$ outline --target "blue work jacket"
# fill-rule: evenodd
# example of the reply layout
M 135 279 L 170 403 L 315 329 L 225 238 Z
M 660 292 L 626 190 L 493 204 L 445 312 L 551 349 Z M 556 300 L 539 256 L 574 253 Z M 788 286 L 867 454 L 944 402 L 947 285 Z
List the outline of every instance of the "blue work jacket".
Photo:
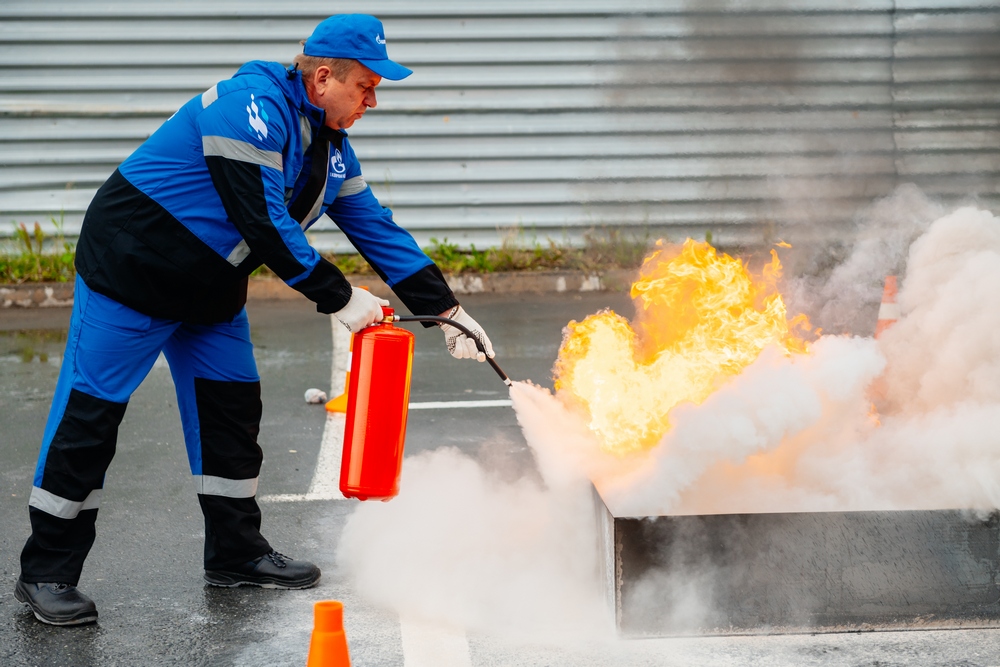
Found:
M 438 314 L 458 303 L 438 269 L 419 248 L 409 233 L 394 223 L 391 210 L 381 206 L 367 184 L 346 133 L 324 127 L 324 112 L 309 102 L 299 71 L 274 63 L 254 61 L 184 105 L 123 162 L 95 196 L 85 216 L 77 253 L 77 269 L 89 287 L 148 315 L 198 323 L 229 321 L 245 305 L 247 276 L 263 263 L 288 284 L 314 301 L 321 312 L 336 312 L 349 301 L 352 289 L 340 271 L 310 246 L 304 232 L 325 212 L 413 313 Z

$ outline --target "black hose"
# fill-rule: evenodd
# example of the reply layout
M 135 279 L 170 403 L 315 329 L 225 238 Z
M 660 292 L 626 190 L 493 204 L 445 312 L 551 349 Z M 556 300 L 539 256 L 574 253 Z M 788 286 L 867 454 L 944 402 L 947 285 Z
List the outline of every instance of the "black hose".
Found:
M 487 354 L 484 344 L 467 328 L 451 319 L 439 316 L 403 316 L 393 315 L 394 320 L 402 322 L 430 322 L 447 324 L 456 328 L 474 341 L 479 351 L 485 355 L 487 361 L 508 387 L 513 383 L 491 356 Z

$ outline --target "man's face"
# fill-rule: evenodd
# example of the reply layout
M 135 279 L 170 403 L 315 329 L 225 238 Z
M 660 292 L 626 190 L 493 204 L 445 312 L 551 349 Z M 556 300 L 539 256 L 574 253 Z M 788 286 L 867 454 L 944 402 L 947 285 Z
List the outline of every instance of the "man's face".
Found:
M 358 62 L 347 76 L 345 81 L 341 82 L 334 78 L 328 68 L 324 66 L 317 69 L 314 75 L 314 85 L 309 96 L 311 102 L 326 111 L 325 124 L 332 129 L 347 129 L 363 116 L 367 108 L 374 108 L 377 104 L 375 90 L 382 78 Z

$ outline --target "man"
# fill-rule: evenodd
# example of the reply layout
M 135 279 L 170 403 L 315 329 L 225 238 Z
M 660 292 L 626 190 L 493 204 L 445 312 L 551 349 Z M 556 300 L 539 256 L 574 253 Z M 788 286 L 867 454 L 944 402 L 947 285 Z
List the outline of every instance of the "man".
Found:
M 64 360 L 44 435 L 29 505 L 32 532 L 23 550 L 15 596 L 46 624 L 73 625 L 97 620 L 96 605 L 76 588 L 85 559 L 95 539 L 95 524 L 104 476 L 115 450 L 117 431 L 129 399 L 162 350 L 174 379 L 189 460 L 205 522 L 205 581 L 216 586 L 254 585 L 285 589 L 313 587 L 321 576 L 317 566 L 278 554 L 259 532 L 261 516 L 255 497 L 263 452 L 256 442 L 261 414 L 260 388 L 245 308 L 247 276 L 262 263 L 354 332 L 380 319 L 382 300 L 349 284 L 339 270 L 310 247 L 303 232 L 325 211 L 414 314 L 446 315 L 468 326 L 492 357 L 492 348 L 483 329 L 464 312 L 436 266 L 372 195 L 344 131 L 376 104 L 375 90 L 382 79 L 401 80 L 412 71 L 388 59 L 382 23 L 368 15 L 339 15 L 320 22 L 290 69 L 277 63 L 253 62 L 186 104 L 128 158 L 99 190 L 85 215 L 78 246 L 76 294 Z M 472 339 L 444 325 L 446 344 L 454 357 L 486 359 Z

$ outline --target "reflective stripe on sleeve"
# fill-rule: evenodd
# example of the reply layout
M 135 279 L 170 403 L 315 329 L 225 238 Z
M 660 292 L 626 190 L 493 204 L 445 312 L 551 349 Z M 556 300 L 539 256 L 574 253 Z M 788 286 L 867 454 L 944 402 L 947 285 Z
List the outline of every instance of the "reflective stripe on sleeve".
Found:
M 281 154 L 273 151 L 265 151 L 245 142 L 221 136 L 204 136 L 202 140 L 203 144 L 203 152 L 205 156 L 219 156 L 238 161 L 261 165 L 281 170 L 283 162 Z
M 322 189 L 309 212 L 303 219 L 299 225 L 304 229 L 321 214 L 327 186 L 327 182 L 324 180 Z
M 99 507 L 102 489 L 92 490 L 84 501 L 72 501 L 58 496 L 38 487 L 33 487 L 29 500 L 28 505 L 54 516 L 65 519 L 75 519 L 82 510 L 95 509 Z
M 227 258 L 228 262 L 235 267 L 239 266 L 242 262 L 251 252 L 245 240 L 242 240 L 231 252 Z
M 256 495 L 258 484 L 258 478 L 244 479 L 230 479 L 207 475 L 194 475 L 196 492 L 200 494 L 233 498 L 250 498 Z
M 311 126 L 307 118 L 303 114 L 300 117 L 300 126 L 302 141 L 302 152 L 305 153 L 312 142 L 312 133 Z
M 344 181 L 337 195 L 337 198 L 344 197 L 363 192 L 368 186 L 363 177 L 360 174 L 359 176 L 353 177 Z
M 201 98 L 203 109 L 206 108 L 218 99 L 218 95 L 217 84 L 211 87 L 203 93 Z

